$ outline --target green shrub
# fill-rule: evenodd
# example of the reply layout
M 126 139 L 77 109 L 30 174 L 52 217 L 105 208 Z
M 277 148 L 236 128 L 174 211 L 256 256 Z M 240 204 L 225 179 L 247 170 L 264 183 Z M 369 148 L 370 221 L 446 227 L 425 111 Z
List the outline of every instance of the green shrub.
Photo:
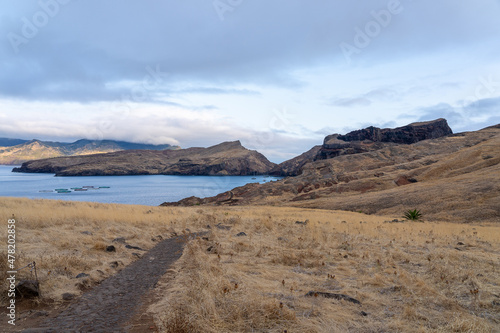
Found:
M 405 212 L 403 217 L 407 219 L 407 220 L 411 220 L 413 221 L 420 220 L 422 217 L 422 213 L 421 215 L 420 210 L 415 209 L 413 210 L 409 210 Z

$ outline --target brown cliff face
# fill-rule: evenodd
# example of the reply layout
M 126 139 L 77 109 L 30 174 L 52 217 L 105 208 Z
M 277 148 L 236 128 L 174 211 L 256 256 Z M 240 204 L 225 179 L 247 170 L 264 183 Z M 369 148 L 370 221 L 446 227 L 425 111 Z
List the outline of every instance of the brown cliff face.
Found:
M 442 118 L 436 120 L 425 122 L 413 123 L 405 126 L 392 129 L 382 129 L 372 126 L 364 129 L 353 131 L 345 135 L 334 134 L 326 137 L 322 147 L 315 158 L 317 160 L 326 159 L 348 154 L 355 154 L 380 149 L 391 144 L 412 144 L 423 140 L 439 138 L 453 133 L 446 120 Z
M 58 176 L 84 176 L 107 175 L 145 175 L 150 174 L 179 175 L 243 175 L 266 174 L 276 165 L 269 161 L 262 154 L 244 148 L 239 141 L 222 143 L 218 145 L 206 148 L 193 148 L 174 150 L 155 151 L 149 150 L 131 150 L 104 154 L 70 157 L 62 157 L 25 162 L 20 168 L 14 168 L 14 172 L 41 173 L 54 173 Z
M 454 134 L 435 139 L 423 140 L 413 144 L 381 143 L 371 143 L 383 145 L 378 149 L 354 154 L 340 155 L 334 158 L 319 160 L 305 164 L 300 175 L 273 182 L 262 184 L 249 184 L 231 190 L 231 194 L 202 199 L 193 198 L 175 203 L 165 203 L 164 205 L 190 205 L 194 203 L 209 205 L 232 205 L 259 204 L 283 206 L 360 211 L 368 213 L 401 215 L 405 210 L 418 208 L 423 213 L 425 218 L 461 222 L 500 221 L 500 148 L 500 126 L 496 125 L 479 131 Z

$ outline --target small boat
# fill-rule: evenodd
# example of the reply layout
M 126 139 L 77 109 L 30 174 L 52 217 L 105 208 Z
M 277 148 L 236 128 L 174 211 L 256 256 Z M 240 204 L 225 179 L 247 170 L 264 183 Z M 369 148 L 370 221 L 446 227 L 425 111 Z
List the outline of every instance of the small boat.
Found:
M 94 186 L 82 186 L 82 188 L 89 188 L 87 189 L 91 188 L 94 188 Z
M 102 188 L 111 188 L 108 186 L 99 186 L 100 190 Z
M 252 177 L 251 179 L 258 179 L 256 177 Z
M 71 193 L 71 191 L 67 190 L 59 190 L 61 191 L 57 191 L 57 193 Z
M 70 191 L 67 189 L 61 188 L 63 189 L 55 189 L 55 191 Z
M 85 188 L 75 188 L 74 191 L 86 191 L 89 189 Z
M 55 191 L 51 190 L 41 190 L 38 192 L 45 193 L 51 193 Z

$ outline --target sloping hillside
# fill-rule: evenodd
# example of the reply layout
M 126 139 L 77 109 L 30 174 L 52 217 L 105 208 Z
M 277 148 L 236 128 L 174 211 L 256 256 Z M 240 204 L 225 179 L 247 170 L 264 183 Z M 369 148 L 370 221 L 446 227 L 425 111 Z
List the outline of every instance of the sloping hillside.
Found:
M 231 200 L 221 200 L 223 196 L 201 199 L 192 198 L 176 203 L 168 203 L 164 205 L 213 204 L 259 204 L 358 211 L 380 214 L 401 214 L 408 209 L 420 209 L 426 218 L 466 222 L 487 220 L 500 221 L 500 124 L 479 131 L 454 134 L 442 138 L 425 140 L 412 144 L 392 144 L 377 150 L 354 154 L 341 155 L 336 157 L 312 162 L 303 166 L 301 175 L 265 184 L 250 184 L 231 190 Z

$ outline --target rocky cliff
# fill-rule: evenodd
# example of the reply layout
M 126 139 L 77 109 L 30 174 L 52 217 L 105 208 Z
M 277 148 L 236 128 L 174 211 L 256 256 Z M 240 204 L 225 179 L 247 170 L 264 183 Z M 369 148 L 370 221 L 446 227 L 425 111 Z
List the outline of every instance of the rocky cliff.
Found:
M 413 123 L 405 126 L 392 129 L 382 129 L 372 126 L 364 129 L 353 131 L 344 135 L 336 134 L 330 135 L 326 137 L 321 148 L 315 158 L 315 160 L 326 159 L 348 154 L 355 154 L 380 149 L 392 144 L 412 144 L 423 140 L 439 138 L 453 133 L 446 120 L 442 118 L 433 121 Z
M 190 148 L 186 149 L 157 151 L 149 150 L 132 150 L 103 154 L 80 156 L 51 158 L 26 162 L 19 168 L 15 168 L 13 172 L 42 173 L 54 173 L 58 176 L 83 176 L 106 175 L 140 175 L 153 174 L 176 175 L 243 175 L 266 174 L 276 165 L 269 161 L 262 154 L 244 148 L 239 141 L 222 143 L 208 148 Z

